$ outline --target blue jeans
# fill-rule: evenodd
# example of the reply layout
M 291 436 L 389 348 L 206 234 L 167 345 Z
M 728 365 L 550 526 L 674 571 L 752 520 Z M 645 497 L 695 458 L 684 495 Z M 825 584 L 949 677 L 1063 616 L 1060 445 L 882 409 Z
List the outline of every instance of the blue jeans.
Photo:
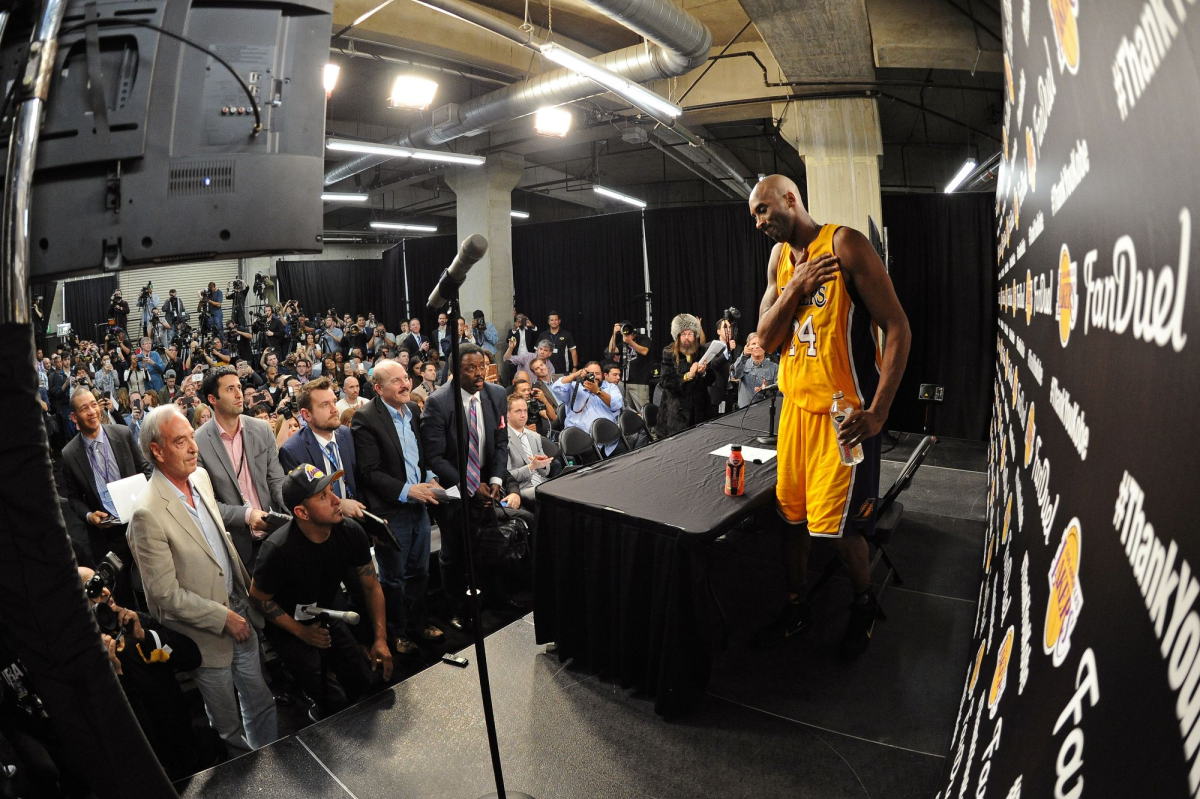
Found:
M 278 739 L 277 711 L 273 696 L 263 677 L 260 664 L 258 634 L 252 629 L 249 639 L 242 643 L 235 642 L 232 663 L 226 667 L 208 668 L 202 667 L 193 671 L 192 676 L 202 696 L 210 723 L 228 745 L 243 752 L 264 746 Z M 246 608 L 234 606 L 234 611 L 246 618 Z
M 389 527 L 400 545 L 400 552 L 383 544 L 375 545 L 375 558 L 379 567 L 379 577 L 385 598 L 389 639 L 407 636 L 409 631 L 422 632 L 428 624 L 425 595 L 428 581 L 431 538 L 431 524 L 424 504 L 410 503 L 396 512 L 389 521 Z

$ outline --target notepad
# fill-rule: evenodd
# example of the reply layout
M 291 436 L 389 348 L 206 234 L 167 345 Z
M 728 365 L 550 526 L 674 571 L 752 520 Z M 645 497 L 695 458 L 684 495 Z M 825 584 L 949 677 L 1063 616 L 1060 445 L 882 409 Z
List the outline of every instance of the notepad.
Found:
M 776 455 L 776 451 L 772 449 L 761 448 L 742 445 L 742 455 L 744 460 L 751 463 L 766 463 L 773 459 Z M 718 456 L 722 458 L 728 458 L 732 450 L 732 445 L 725 445 L 725 446 L 710 453 L 711 455 Z

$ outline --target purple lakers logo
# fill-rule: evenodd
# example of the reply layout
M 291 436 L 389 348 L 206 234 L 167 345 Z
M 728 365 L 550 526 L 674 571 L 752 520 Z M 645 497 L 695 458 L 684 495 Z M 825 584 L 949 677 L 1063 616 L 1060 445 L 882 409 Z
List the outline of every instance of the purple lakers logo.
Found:
M 304 473 L 308 480 L 312 482 L 319 480 L 325 477 L 324 473 L 314 466 L 310 464 L 304 464 Z

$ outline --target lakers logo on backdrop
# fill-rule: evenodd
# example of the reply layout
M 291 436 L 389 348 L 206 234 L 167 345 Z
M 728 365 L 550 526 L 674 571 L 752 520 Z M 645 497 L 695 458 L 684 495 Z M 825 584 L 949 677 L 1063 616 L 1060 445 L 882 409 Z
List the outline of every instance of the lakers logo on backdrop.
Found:
M 1034 403 L 1030 402 L 1026 429 L 1024 459 L 1024 466 L 1028 467 L 1031 461 L 1034 449 L 1035 433 Z
M 977 683 L 977 681 L 986 649 L 986 639 L 980 642 L 969 686 L 968 691 L 973 691 Z
M 1043 648 L 1045 653 L 1051 655 L 1054 666 L 1061 665 L 1069 652 L 1071 635 L 1077 623 L 1083 603 L 1083 597 L 1079 577 L 1081 545 L 1081 528 L 1078 518 L 1072 518 L 1060 542 L 1048 575 L 1050 594 L 1047 607 Z
M 1006 688 L 1008 679 L 1008 668 L 1012 651 L 1015 631 L 1014 627 L 1010 625 L 998 650 L 996 666 L 988 697 L 989 718 L 995 718 L 998 704 Z
M 1008 536 L 1011 521 L 1013 505 L 1013 496 L 1011 493 L 1008 497 L 1006 509 L 1004 517 L 1001 538 L 1001 544 L 1007 544 Z
M 1059 330 L 1060 342 L 1063 347 L 1067 346 L 1071 331 L 1075 328 L 1078 312 L 1077 265 L 1071 261 L 1069 250 L 1066 244 L 1063 244 L 1060 253 L 1058 273 L 1059 283 L 1056 302 L 1055 317 L 1059 324 Z
M 1080 58 L 1080 44 L 1077 20 L 1079 8 L 1079 0 L 1049 0 L 1049 7 L 1055 31 L 1055 37 L 1060 64 L 1060 69 L 1064 66 L 1073 74 L 1077 74 Z
M 1034 284 L 1031 273 L 1028 269 L 1027 271 L 1025 289 L 1025 313 L 1027 325 L 1031 323 L 1034 309 Z

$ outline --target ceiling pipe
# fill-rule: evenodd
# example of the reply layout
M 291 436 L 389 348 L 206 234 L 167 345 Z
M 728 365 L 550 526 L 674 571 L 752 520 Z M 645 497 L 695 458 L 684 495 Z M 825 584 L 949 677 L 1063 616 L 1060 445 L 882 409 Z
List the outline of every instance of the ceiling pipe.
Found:
M 711 35 L 702 23 L 667 0 L 585 0 L 589 5 L 605 13 L 654 43 L 637 45 L 598 56 L 592 61 L 629 80 L 639 83 L 679 76 L 707 62 L 711 46 Z M 462 103 L 457 121 L 435 126 L 430 120 L 387 143 L 402 146 L 435 146 L 532 113 L 541 107 L 569 103 L 595 94 L 594 82 L 567 69 L 557 69 Z M 518 44 L 539 52 L 542 44 L 529 33 L 461 0 L 420 0 L 424 4 L 477 25 Z M 691 144 L 705 149 L 706 154 L 726 172 L 738 191 L 749 195 L 750 188 L 741 174 L 697 136 L 673 121 L 659 120 Z M 365 154 L 337 164 L 326 172 L 324 183 L 328 186 L 384 162 L 386 157 Z

